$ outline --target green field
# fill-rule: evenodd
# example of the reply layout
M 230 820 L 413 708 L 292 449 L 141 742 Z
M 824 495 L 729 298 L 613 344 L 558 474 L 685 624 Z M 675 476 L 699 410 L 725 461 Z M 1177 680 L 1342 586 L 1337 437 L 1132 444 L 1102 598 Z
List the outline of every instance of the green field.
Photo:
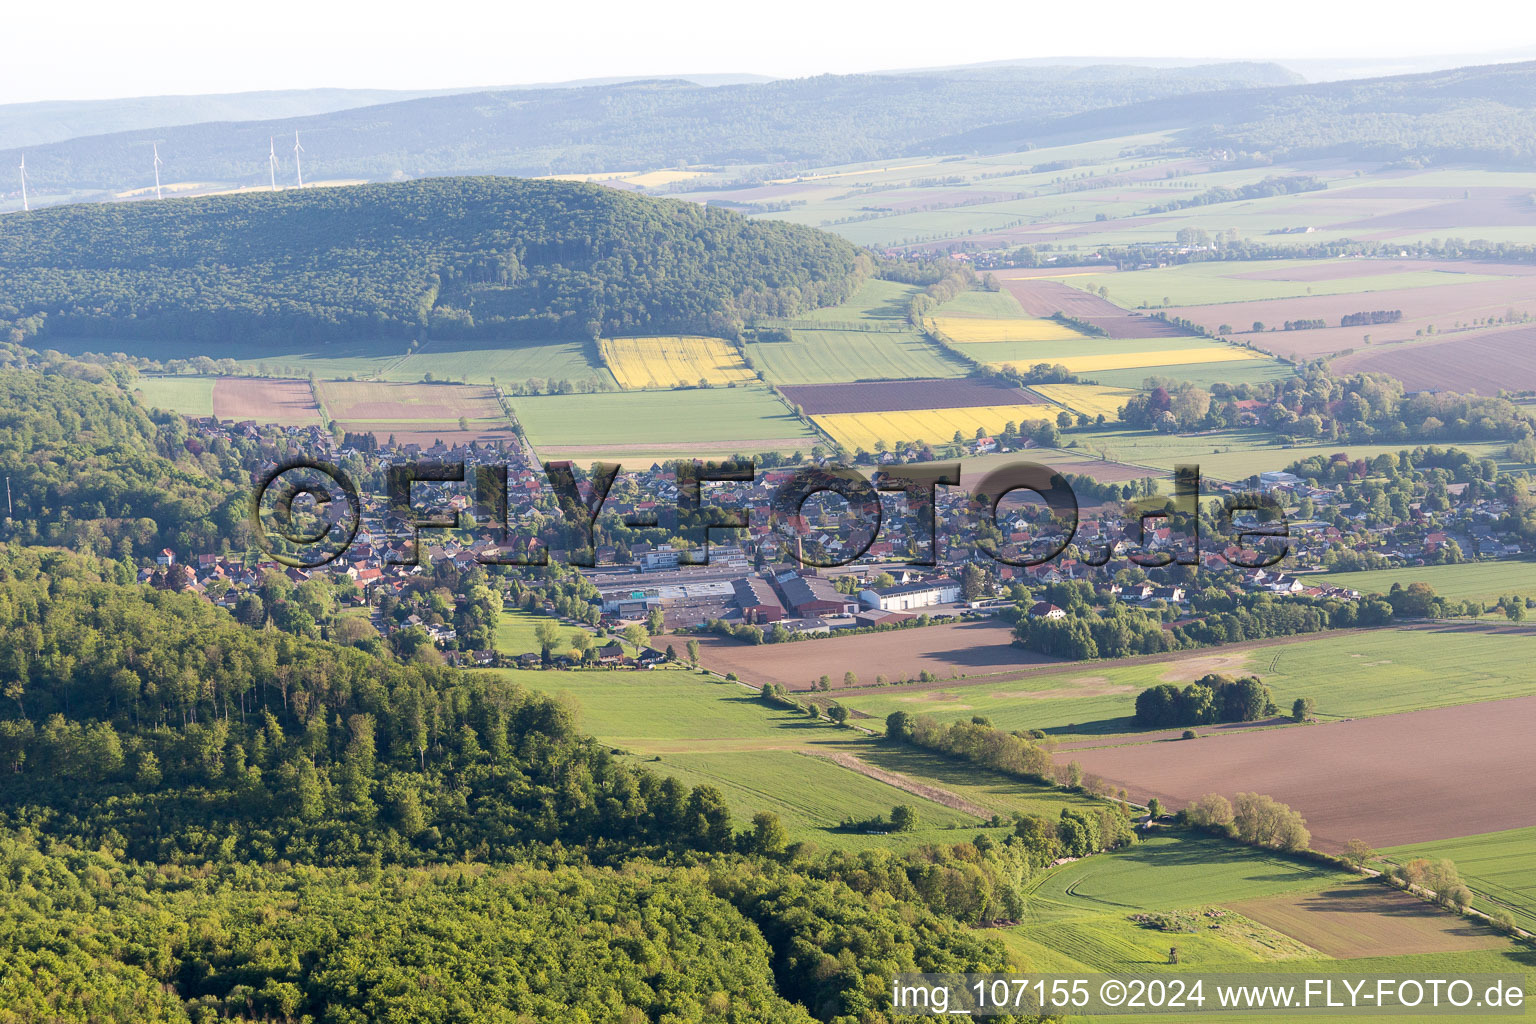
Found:
M 1016 812 L 1058 816 L 1063 806 L 1102 806 L 1090 798 L 1009 778 L 919 750 L 893 746 L 784 708 L 769 707 L 744 687 L 679 668 L 643 672 L 502 670 L 503 674 L 528 687 L 559 696 L 576 711 L 579 727 L 651 770 L 719 788 L 736 814 L 745 818 L 764 808 L 779 814 L 791 836 L 841 848 L 904 848 L 923 843 L 958 841 L 952 829 L 980 830 L 982 818 L 875 780 L 818 755 L 851 755 L 878 769 L 945 790 L 1006 820 Z M 887 813 L 898 802 L 915 807 L 921 827 L 912 833 L 885 836 L 838 829 L 845 816 L 860 820 Z M 510 643 L 531 632 L 532 616 L 503 625 Z M 995 838 L 1006 838 L 1006 827 Z
M 1148 377 L 1155 376 L 1193 384 L 1208 388 L 1216 383 L 1251 384 L 1283 379 L 1294 376 L 1293 366 L 1275 359 L 1252 359 L 1235 361 L 1177 364 L 1153 367 L 1101 370 L 1082 373 L 1082 379 L 1108 386 L 1140 388 Z
M 536 631 L 539 623 L 548 622 L 555 624 L 564 646 L 551 652 L 555 654 L 569 653 L 570 640 L 578 633 L 586 631 L 590 637 L 590 632 L 579 627 L 568 625 L 546 616 L 509 608 L 503 611 L 494 636 L 494 649 L 501 654 L 514 656 L 526 653 L 536 653 L 540 651 L 540 646 L 536 638 Z
M 914 331 L 805 330 L 796 328 L 790 341 L 750 341 L 746 354 L 769 381 L 783 386 L 876 379 L 950 378 L 964 376 L 971 369 Z
M 1419 857 L 1434 859 L 1448 858 L 1455 862 L 1463 880 L 1476 896 L 1474 907 L 1486 911 L 1499 906 L 1515 916 L 1518 925 L 1528 930 L 1536 930 L 1536 828 L 1524 828 L 1394 848 L 1383 851 L 1383 855 L 1398 863 Z
M 1359 293 L 1495 280 L 1497 275 L 1466 274 L 1432 270 L 1386 273 L 1325 280 L 1292 281 L 1245 278 L 1240 275 L 1261 271 L 1299 270 L 1336 261 L 1314 260 L 1286 260 L 1282 261 L 1217 261 L 1186 264 L 1174 267 L 1087 276 L 1064 277 L 1062 282 L 1085 290 L 1107 288 L 1110 300 L 1128 308 L 1201 305 L 1322 295 Z
M 854 295 L 840 304 L 810 311 L 801 315 L 801 319 L 828 321 L 843 321 L 866 320 L 906 322 L 910 299 L 921 291 L 918 286 L 872 278 L 864 281 Z
M 574 458 L 584 454 L 571 448 L 595 446 L 619 454 L 625 450 L 661 452 L 676 444 L 675 452 L 689 455 L 702 447 L 753 452 L 770 448 L 792 450 L 812 446 L 820 441 L 769 389 L 759 386 L 672 391 L 639 391 L 581 395 L 514 397 L 511 404 L 531 443 L 542 452 L 547 448 L 563 451 Z
M 1417 447 L 1411 443 L 1362 445 L 1339 442 L 1302 442 L 1282 446 L 1268 431 L 1232 429 L 1182 435 L 1123 429 L 1068 432 L 1066 446 L 1086 449 L 1111 459 L 1171 470 L 1176 463 L 1197 463 L 1205 476 L 1222 480 L 1240 480 L 1264 471 L 1278 470 L 1315 455 L 1330 455 L 1342 452 L 1353 458 L 1369 459 L 1384 453 L 1392 454 Z M 1465 442 L 1456 447 L 1478 456 L 1502 457 L 1509 445 L 1499 442 Z
M 1286 709 L 1299 696 L 1313 697 L 1319 718 L 1362 717 L 1499 699 L 1536 693 L 1528 668 L 1532 636 L 1515 634 L 1440 632 L 1412 629 L 1383 629 L 1288 643 L 1233 649 L 1214 648 L 1185 657 L 1122 665 L 1112 661 L 1081 663 L 1064 670 L 898 691 L 877 688 L 848 692 L 838 698 L 846 705 L 879 719 L 898 709 L 947 721 L 982 715 L 1006 730 L 1038 728 L 1063 738 L 1133 731 L 1134 698 L 1141 690 L 1167 681 L 1182 685 L 1207 672 L 1257 675 L 1272 689 L 1276 703 Z
M 951 316 L 955 315 L 997 318 L 1029 318 L 1028 314 L 1013 296 L 1006 289 L 993 292 L 982 290 L 973 290 L 962 293 L 951 300 L 940 305 L 936 311 L 936 315 Z
M 94 353 L 123 353 L 129 356 L 164 361 L 205 357 L 218 361 L 229 359 L 236 362 L 244 374 L 293 378 L 303 378 L 312 373 L 322 379 L 369 378 L 406 354 L 407 342 L 403 340 L 340 341 L 308 344 L 287 343 L 270 345 L 206 341 L 160 340 L 151 341 L 111 338 L 49 338 L 47 346 L 69 354 Z
M 1498 561 L 1397 568 L 1382 570 L 1318 574 L 1302 577 L 1308 585 L 1330 585 L 1350 588 L 1363 593 L 1388 593 L 1395 583 L 1404 587 L 1416 582 L 1428 583 L 1439 595 L 1455 600 L 1475 600 L 1490 604 L 1507 595 L 1536 596 L 1536 563 L 1526 560 L 1504 560 Z
M 617 386 L 607 368 L 590 360 L 585 344 L 572 341 L 527 342 L 511 341 L 503 343 L 439 341 L 427 341 L 416 352 L 385 365 L 379 377 L 384 380 L 409 382 L 421 380 L 429 372 L 436 379 L 449 379 L 478 384 L 497 383 L 507 390 L 530 379 L 571 381 L 602 380 L 612 387 Z
M 147 408 L 155 408 L 195 417 L 208 417 L 213 415 L 212 395 L 215 379 L 210 377 L 184 377 L 142 376 L 132 386 L 132 390 L 140 392 L 143 405 Z

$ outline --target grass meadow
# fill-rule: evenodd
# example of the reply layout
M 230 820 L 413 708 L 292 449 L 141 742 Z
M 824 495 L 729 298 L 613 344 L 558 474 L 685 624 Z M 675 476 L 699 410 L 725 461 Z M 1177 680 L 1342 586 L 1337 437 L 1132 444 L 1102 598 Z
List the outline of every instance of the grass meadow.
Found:
M 654 391 L 511 398 L 512 406 L 531 443 L 542 452 L 548 447 L 568 452 L 574 448 L 589 447 L 596 451 L 621 453 L 626 449 L 651 452 L 674 451 L 681 455 L 704 448 L 751 451 L 808 448 L 820 440 L 767 387 L 747 386 L 666 392 Z
M 147 408 L 157 408 L 188 416 L 203 417 L 213 416 L 213 390 L 215 379 L 211 377 L 165 376 L 142 376 L 133 384 L 132 390 L 140 393 L 142 404 Z
M 1536 827 L 1531 827 L 1392 848 L 1383 852 L 1384 856 L 1399 864 L 1420 857 L 1432 859 L 1448 858 L 1455 862 L 1463 880 L 1475 894 L 1474 907 L 1486 911 L 1502 907 L 1514 916 L 1518 925 L 1528 930 L 1536 930 Z
M 1428 583 L 1439 595 L 1455 600 L 1475 600 L 1491 604 L 1506 595 L 1536 596 L 1536 562 L 1525 560 L 1501 560 L 1341 573 L 1325 573 L 1302 577 L 1309 585 L 1331 585 L 1345 587 L 1364 593 L 1388 593 L 1395 583 L 1404 587 L 1416 582 Z
M 911 689 L 877 688 L 843 692 L 838 700 L 881 721 L 896 709 L 950 721 L 982 714 L 1003 730 L 1040 729 L 1063 739 L 1134 731 L 1134 699 L 1141 690 L 1167 681 L 1182 686 L 1211 671 L 1228 675 L 1255 674 L 1271 687 L 1277 705 L 1286 709 L 1299 696 L 1313 697 L 1318 718 L 1356 718 L 1536 694 L 1528 669 L 1531 638 L 1521 634 L 1385 629 L 1260 646 L 1230 647 L 1135 664 L 1079 663 L 1060 670 L 1038 671 L 1014 678 L 989 677 Z

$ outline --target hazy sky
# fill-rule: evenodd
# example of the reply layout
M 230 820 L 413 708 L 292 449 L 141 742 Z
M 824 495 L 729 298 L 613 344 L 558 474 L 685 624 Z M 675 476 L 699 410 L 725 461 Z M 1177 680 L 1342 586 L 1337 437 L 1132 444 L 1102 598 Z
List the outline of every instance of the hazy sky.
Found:
M 981 0 L 948 4 L 902 0 L 708 0 L 577 0 L 573 2 L 368 0 L 344 5 L 324 0 L 253 0 L 236 4 L 166 0 L 139 3 L 74 0 L 67 3 L 7 3 L 0 19 L 8 38 L 0 56 L 0 102 L 327 86 L 417 88 L 527 83 L 613 75 L 738 72 L 788 76 L 1067 55 L 1239 58 L 1364 56 L 1389 57 L 1498 50 L 1536 42 L 1524 4 L 1481 0 L 1381 3 L 1352 0 L 1294 0 L 1279 6 L 1209 0 L 1048 2 Z

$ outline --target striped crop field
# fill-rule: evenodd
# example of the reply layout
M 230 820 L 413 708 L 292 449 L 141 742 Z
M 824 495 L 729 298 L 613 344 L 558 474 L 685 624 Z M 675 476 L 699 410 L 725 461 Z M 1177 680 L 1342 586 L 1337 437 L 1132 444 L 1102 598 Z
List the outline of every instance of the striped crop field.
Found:
M 973 439 L 978 428 L 988 434 L 999 433 L 1007 424 L 1054 419 L 1061 409 L 1052 405 L 987 406 L 926 410 L 825 414 L 812 417 L 817 426 L 850 451 L 861 449 L 872 451 L 879 440 L 893 446 L 899 441 L 924 441 L 930 444 L 948 443 L 957 431 L 967 440 Z
M 1088 373 L 1104 370 L 1129 369 L 1207 363 L 1241 362 L 1255 360 L 1272 361 L 1264 354 L 1232 346 L 1206 346 L 1170 350 L 1132 353 L 1087 354 L 1053 358 L 1049 362 L 1063 365 L 1070 373 Z M 991 363 L 998 367 L 1006 363 Z
M 1109 419 L 1116 419 L 1119 409 L 1140 392 L 1135 389 L 1086 384 L 1046 384 L 1032 386 L 1032 390 L 1047 399 L 1074 412 L 1092 416 L 1103 415 Z
M 719 338 L 692 336 L 657 336 L 603 339 L 599 343 L 601 355 L 621 387 L 627 389 L 693 387 L 703 381 L 712 387 L 754 381 L 755 377 L 734 346 Z
M 940 317 L 929 318 L 928 325 L 932 330 L 956 344 L 997 343 L 1003 342 L 1092 341 L 1090 337 L 1054 320 L 1042 318 L 1032 319 L 998 319 L 971 317 Z

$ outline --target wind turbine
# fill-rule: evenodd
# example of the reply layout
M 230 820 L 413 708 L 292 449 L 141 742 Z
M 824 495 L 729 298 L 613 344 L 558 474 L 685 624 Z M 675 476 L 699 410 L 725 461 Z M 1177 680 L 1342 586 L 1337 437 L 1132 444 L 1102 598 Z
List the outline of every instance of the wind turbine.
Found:
M 162 160 L 158 155 L 158 146 L 155 142 L 153 164 L 155 179 L 155 187 L 157 200 L 162 198 L 160 175 L 160 168 L 162 164 Z
M 304 187 L 302 175 L 302 169 L 300 159 L 300 155 L 303 151 L 299 141 L 299 133 L 295 130 L 295 142 L 294 149 L 296 168 L 297 181 L 298 187 L 302 189 Z
M 21 159 L 20 168 L 21 190 L 24 212 L 29 210 L 29 206 L 26 185 L 26 178 L 25 157 L 23 153 Z
M 277 191 L 275 176 L 277 165 L 277 159 L 275 155 L 275 139 L 269 136 L 269 173 L 272 191 Z

